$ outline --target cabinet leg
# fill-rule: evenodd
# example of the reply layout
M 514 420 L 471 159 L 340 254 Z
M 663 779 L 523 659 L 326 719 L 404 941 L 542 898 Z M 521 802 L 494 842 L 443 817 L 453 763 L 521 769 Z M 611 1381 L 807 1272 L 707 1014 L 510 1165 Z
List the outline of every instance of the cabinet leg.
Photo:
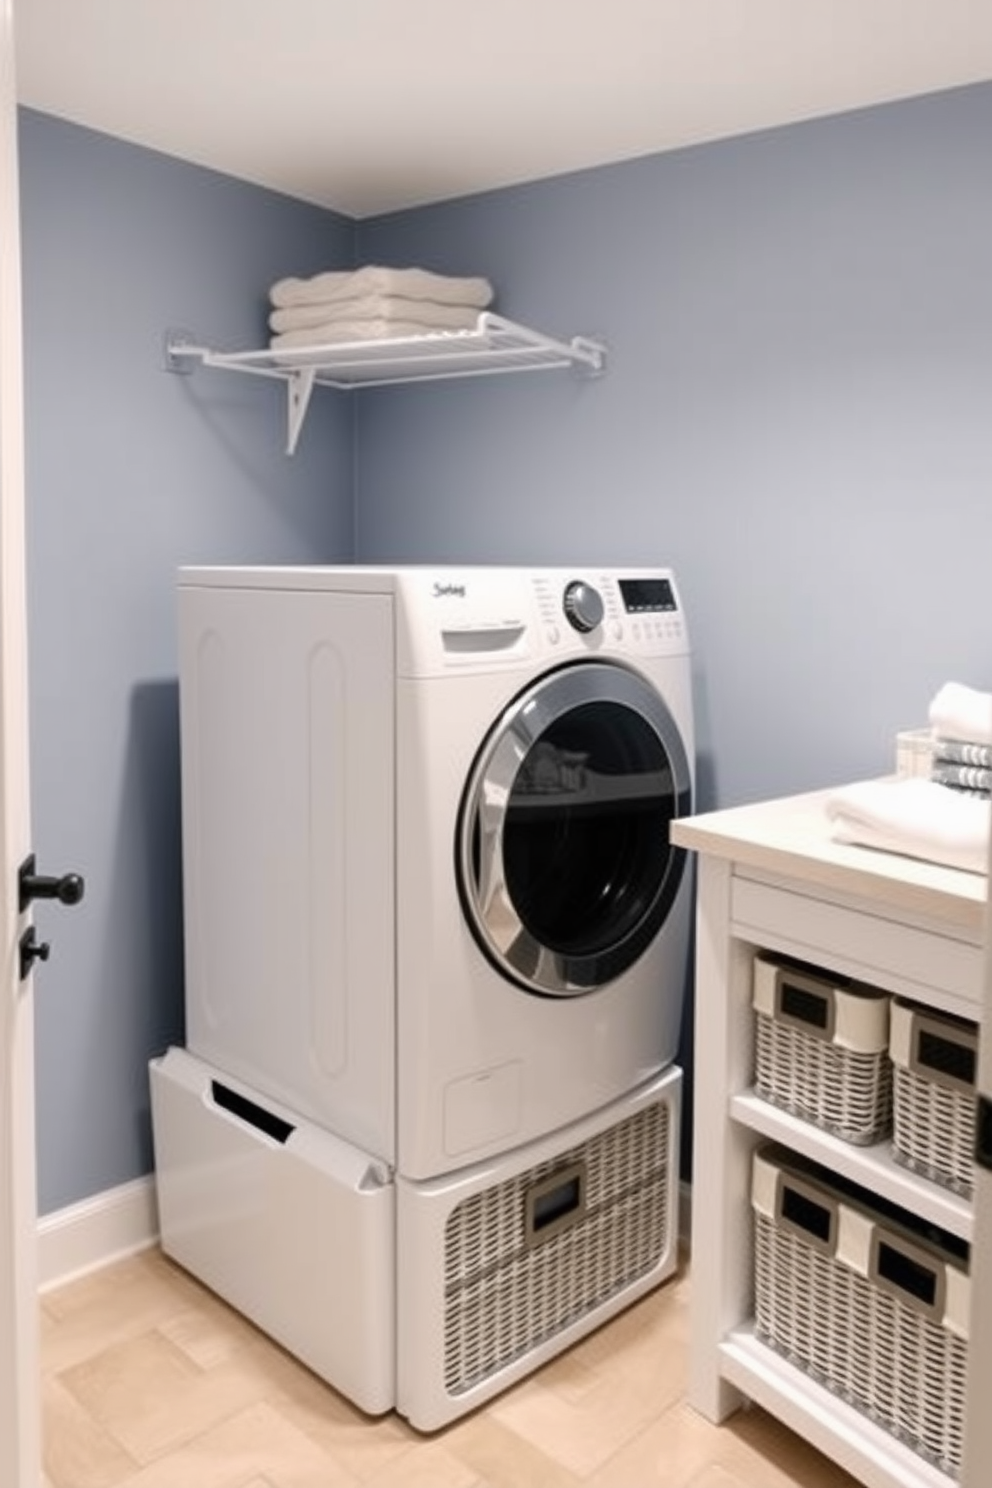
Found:
M 748 1403 L 747 1398 L 735 1387 L 719 1376 L 708 1360 L 706 1368 L 691 1367 L 689 1388 L 687 1398 L 692 1408 L 714 1425 L 719 1425 Z

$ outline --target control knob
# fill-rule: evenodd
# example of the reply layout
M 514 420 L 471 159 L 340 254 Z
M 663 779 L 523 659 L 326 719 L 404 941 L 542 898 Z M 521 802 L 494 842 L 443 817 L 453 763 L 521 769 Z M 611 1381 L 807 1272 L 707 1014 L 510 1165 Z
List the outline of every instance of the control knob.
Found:
M 598 591 L 593 586 L 577 580 L 568 583 L 564 591 L 563 600 L 564 613 L 570 624 L 581 633 L 591 632 L 601 623 L 604 613 L 603 601 Z

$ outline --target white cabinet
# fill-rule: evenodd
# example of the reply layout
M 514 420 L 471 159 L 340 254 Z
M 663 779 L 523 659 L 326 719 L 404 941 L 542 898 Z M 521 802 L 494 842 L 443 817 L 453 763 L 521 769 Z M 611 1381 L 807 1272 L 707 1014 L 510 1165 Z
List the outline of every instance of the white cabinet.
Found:
M 754 1149 L 770 1138 L 969 1243 L 975 1241 L 972 1203 L 894 1162 L 888 1144 L 851 1146 L 753 1094 L 754 1040 L 751 998 L 753 960 L 757 951 L 776 953 L 864 982 L 937 1010 L 979 1022 L 983 980 L 984 877 L 831 841 L 823 792 L 683 819 L 672 826 L 673 842 L 698 852 L 692 1220 L 691 1404 L 712 1422 L 722 1421 L 748 1397 L 780 1418 L 871 1488 L 949 1488 L 955 1480 L 756 1338 L 752 1324 L 754 1308 L 751 1178 Z

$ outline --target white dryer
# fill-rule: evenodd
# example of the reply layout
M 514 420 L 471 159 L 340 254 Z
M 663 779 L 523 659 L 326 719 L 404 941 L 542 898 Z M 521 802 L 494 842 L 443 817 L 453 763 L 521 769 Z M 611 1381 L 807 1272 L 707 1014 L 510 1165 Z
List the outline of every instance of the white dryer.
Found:
M 179 586 L 188 1050 L 414 1180 L 434 1178 L 514 1149 L 588 1116 L 650 1080 L 676 1056 L 687 963 L 689 887 L 684 854 L 669 843 L 668 823 L 692 809 L 693 745 L 689 642 L 674 577 L 664 570 L 349 567 L 185 569 Z

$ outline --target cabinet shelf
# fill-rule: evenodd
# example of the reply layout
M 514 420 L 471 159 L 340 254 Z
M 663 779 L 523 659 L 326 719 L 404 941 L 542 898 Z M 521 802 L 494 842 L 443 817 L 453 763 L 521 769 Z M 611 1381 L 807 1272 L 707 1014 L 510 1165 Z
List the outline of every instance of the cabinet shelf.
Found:
M 749 1090 L 730 1099 L 730 1114 L 734 1120 L 764 1137 L 774 1140 L 836 1172 L 845 1178 L 875 1192 L 889 1201 L 913 1212 L 926 1221 L 970 1243 L 973 1229 L 973 1209 L 968 1200 L 931 1182 L 895 1161 L 887 1141 L 865 1147 L 852 1145 L 775 1106 Z
M 201 366 L 283 380 L 287 386 L 287 454 L 294 452 L 314 386 L 324 386 L 341 390 L 504 373 L 568 368 L 592 377 L 604 371 L 606 352 L 602 343 L 580 336 L 564 341 L 484 311 L 472 330 L 434 332 L 417 336 L 299 347 L 288 350 L 263 349 L 238 352 L 220 352 L 196 343 L 188 333 L 173 330 L 166 335 L 166 370 L 186 374 Z
M 956 1481 L 759 1340 L 749 1325 L 730 1332 L 719 1347 L 722 1375 L 746 1397 L 779 1417 L 783 1422 L 871 1488 L 956 1488 Z

